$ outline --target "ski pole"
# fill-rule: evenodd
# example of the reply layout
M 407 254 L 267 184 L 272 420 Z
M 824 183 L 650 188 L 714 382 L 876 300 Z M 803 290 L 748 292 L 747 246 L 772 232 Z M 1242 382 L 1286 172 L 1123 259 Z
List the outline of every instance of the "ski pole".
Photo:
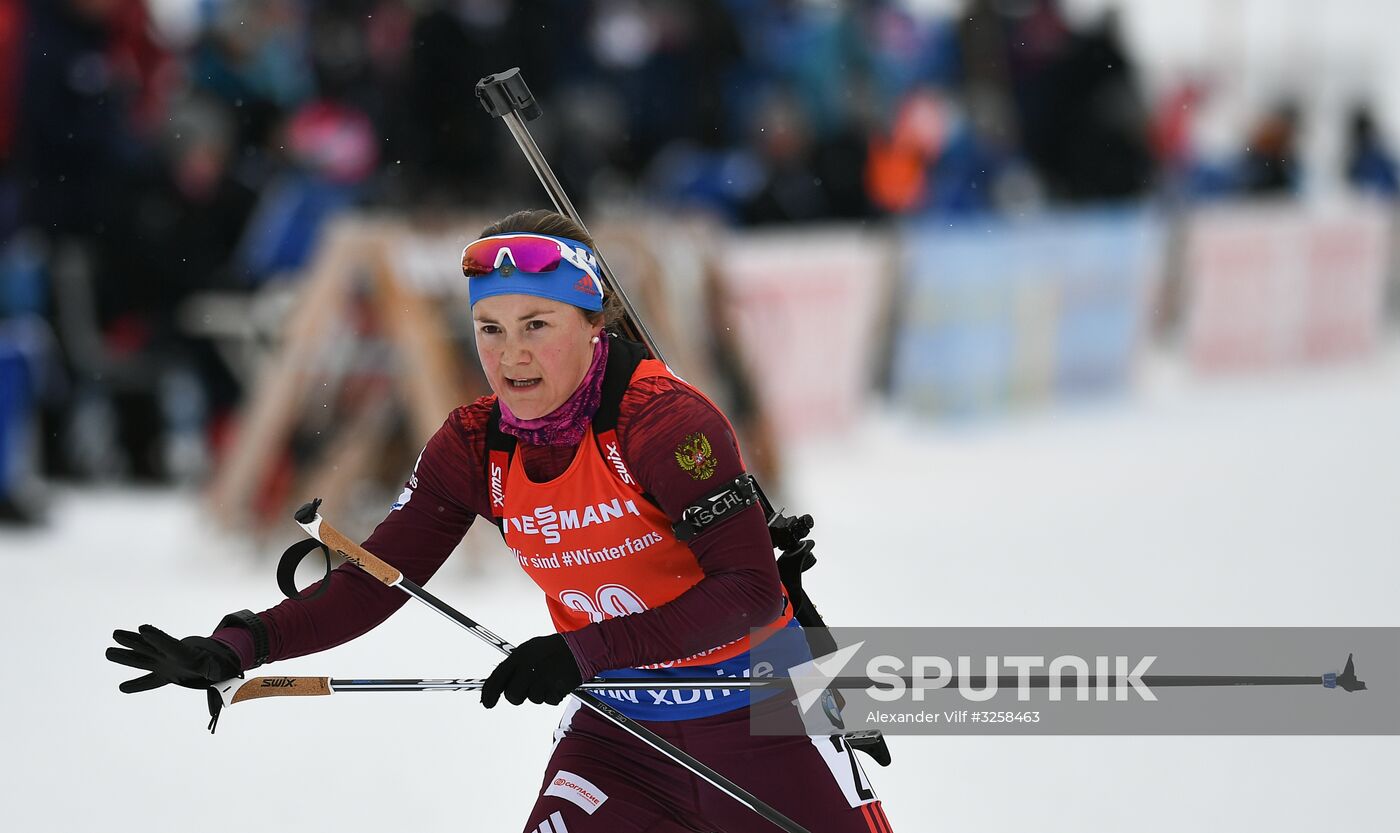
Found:
M 400 692 L 479 691 L 485 683 L 485 678 L 346 678 L 283 676 L 227 680 L 214 686 L 226 706 L 249 700 L 273 697 L 326 695 L 342 692 Z M 1366 690 L 1366 683 L 1356 678 L 1353 657 L 1349 655 L 1343 672 L 1309 676 L 1175 675 L 1144 675 L 1139 681 L 1146 687 L 1198 687 L 1320 685 L 1326 688 L 1339 688 L 1348 692 Z M 621 677 L 586 681 L 579 688 L 592 691 L 625 690 L 681 690 L 694 689 L 717 690 L 779 687 L 793 689 L 795 681 L 790 678 L 738 678 L 682 677 L 660 678 Z M 955 689 L 963 682 L 957 677 L 940 678 L 882 677 L 841 676 L 822 681 L 827 689 L 851 689 L 888 685 L 897 680 L 907 687 L 923 689 Z M 1027 677 L 1029 688 L 1048 688 L 1057 683 L 1071 688 L 1077 684 L 1076 674 L 1066 673 L 1057 680 L 1044 675 Z M 1019 676 L 1007 675 L 996 678 L 998 688 L 1015 688 L 1019 683 Z M 966 683 L 979 690 L 987 687 L 987 677 L 969 676 Z M 1126 683 L 1118 676 L 1106 676 L 1102 684 L 1108 687 L 1117 687 Z M 1087 686 L 1097 688 L 1100 684 L 1097 675 L 1086 675 Z
M 321 501 L 317 499 L 300 508 L 295 514 L 296 521 L 305 531 L 350 562 L 388 586 L 398 588 L 505 654 L 512 653 L 514 646 L 475 621 L 435 597 L 397 570 L 345 536 L 325 521 L 318 512 Z M 790 833 L 810 832 L 724 776 L 602 701 L 588 691 L 579 689 L 572 692 L 573 696 L 602 717 L 694 774 L 781 829 Z
M 389 679 L 367 678 L 341 678 L 302 676 L 268 676 L 245 679 L 235 678 L 218 683 L 214 686 L 226 706 L 254 699 L 293 696 L 317 696 L 345 692 L 395 692 L 480 691 L 485 683 L 485 678 L 440 679 L 436 678 Z M 705 689 L 710 690 L 744 689 L 783 685 L 781 681 L 759 681 L 748 678 L 671 678 L 667 679 L 617 678 L 592 680 L 582 683 L 578 688 L 592 691 Z

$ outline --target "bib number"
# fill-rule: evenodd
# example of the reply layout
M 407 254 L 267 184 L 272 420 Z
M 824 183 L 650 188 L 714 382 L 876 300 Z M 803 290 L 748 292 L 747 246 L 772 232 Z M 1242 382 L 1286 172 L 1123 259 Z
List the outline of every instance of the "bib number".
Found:
M 599 587 L 592 596 L 580 590 L 565 590 L 559 593 L 558 600 L 568 608 L 587 614 L 592 624 L 608 619 L 642 612 L 648 609 L 644 602 L 629 588 L 616 584 L 607 584 Z

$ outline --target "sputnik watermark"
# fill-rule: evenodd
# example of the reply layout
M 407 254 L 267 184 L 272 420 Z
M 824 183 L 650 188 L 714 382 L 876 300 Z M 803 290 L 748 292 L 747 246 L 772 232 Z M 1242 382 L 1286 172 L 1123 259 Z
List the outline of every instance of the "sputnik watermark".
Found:
M 878 700 L 890 702 L 902 699 L 908 689 L 911 700 L 923 702 L 927 690 L 953 686 L 964 699 L 975 702 L 985 702 L 995 697 L 1003 686 L 999 668 L 1014 669 L 1016 698 L 1020 701 L 1030 701 L 1034 689 L 1043 688 L 1049 701 L 1061 701 L 1067 677 L 1078 701 L 1087 701 L 1092 696 L 1099 701 L 1128 700 L 1131 690 L 1145 701 L 1156 701 L 1157 697 L 1142 680 L 1157 656 L 1142 656 L 1129 668 L 1129 656 L 1093 656 L 1094 675 L 1090 676 L 1090 661 L 1078 656 L 1061 655 L 1046 662 L 1045 656 L 988 656 L 983 659 L 984 676 L 973 677 L 973 656 L 956 656 L 956 677 L 953 673 L 953 663 L 941 656 L 916 656 L 909 665 L 911 681 L 907 683 L 902 673 L 907 665 L 902 659 L 886 655 L 871 659 L 866 666 L 866 673 L 876 684 L 869 689 L 869 695 Z M 1046 685 L 1033 685 L 1032 671 L 1047 669 Z
M 1353 628 L 881 628 L 789 629 L 761 640 L 751 652 L 752 667 L 771 666 L 784 684 L 756 693 L 751 723 L 757 734 L 881 731 L 909 733 L 1164 734 L 1400 734 L 1400 701 L 1392 694 L 1350 696 L 1368 688 L 1355 669 L 1363 666 L 1372 691 L 1392 679 L 1400 689 L 1400 666 L 1393 648 L 1400 640 L 1400 629 Z
M 916 655 L 907 663 L 903 658 L 882 653 L 866 660 L 863 671 L 871 684 L 864 690 L 874 701 L 890 703 L 902 700 L 908 695 L 913 702 L 923 702 L 930 690 L 953 688 L 963 699 L 980 704 L 993 699 L 1012 682 L 1018 702 L 1028 702 L 1037 688 L 1049 702 L 1061 701 L 1066 687 L 1073 689 L 1076 700 L 1127 701 L 1133 692 L 1143 701 L 1155 702 L 1158 698 L 1143 679 L 1157 656 L 1143 656 L 1130 666 L 1130 656 L 1095 656 L 1088 659 L 1074 655 L 1059 655 L 1048 660 L 1045 656 L 1016 655 L 976 657 L 962 654 L 951 659 L 936 655 Z M 836 684 L 865 643 L 861 641 L 830 654 L 789 668 L 798 707 L 805 713 L 823 702 L 823 695 Z M 976 661 L 981 660 L 981 676 L 973 674 Z M 1046 669 L 1045 677 L 1032 676 L 1037 669 Z M 1003 668 L 1015 674 L 1001 675 Z

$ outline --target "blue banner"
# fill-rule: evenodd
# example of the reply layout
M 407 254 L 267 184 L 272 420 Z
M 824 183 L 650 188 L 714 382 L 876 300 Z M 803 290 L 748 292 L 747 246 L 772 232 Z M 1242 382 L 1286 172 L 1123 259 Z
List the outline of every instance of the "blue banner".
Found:
M 1165 229 L 1159 218 L 1143 209 L 1049 214 L 1028 221 L 987 218 L 912 224 L 903 229 L 899 327 L 895 339 L 892 381 L 896 400 L 924 412 L 973 415 L 1054 398 L 1123 390 L 1130 378 L 1133 354 L 1145 333 L 1148 304 L 1164 260 Z

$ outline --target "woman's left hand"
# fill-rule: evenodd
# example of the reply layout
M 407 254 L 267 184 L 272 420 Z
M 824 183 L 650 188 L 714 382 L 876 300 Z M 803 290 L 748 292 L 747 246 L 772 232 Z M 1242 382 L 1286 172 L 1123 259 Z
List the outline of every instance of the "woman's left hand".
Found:
M 512 704 L 519 705 L 527 699 L 534 703 L 545 703 L 556 705 L 583 682 L 580 670 L 563 636 L 558 633 L 531 639 L 520 645 L 492 671 L 482 688 L 481 701 L 486 708 L 493 708 L 502 694 Z

